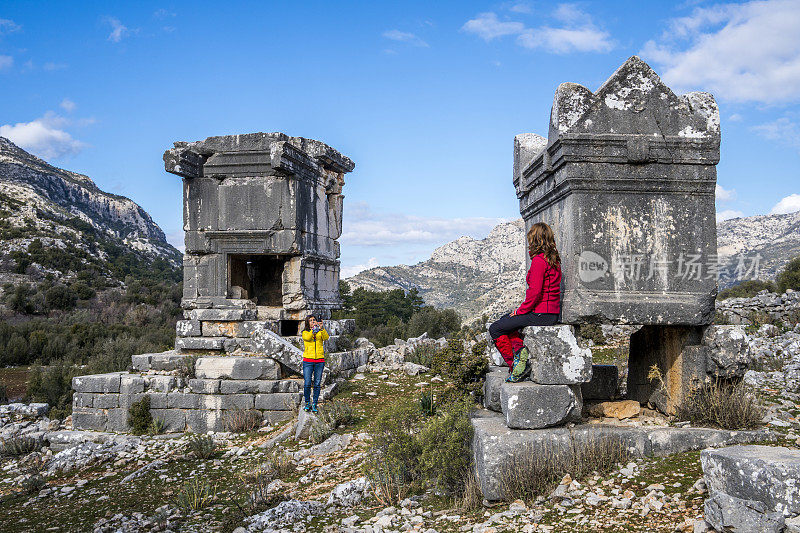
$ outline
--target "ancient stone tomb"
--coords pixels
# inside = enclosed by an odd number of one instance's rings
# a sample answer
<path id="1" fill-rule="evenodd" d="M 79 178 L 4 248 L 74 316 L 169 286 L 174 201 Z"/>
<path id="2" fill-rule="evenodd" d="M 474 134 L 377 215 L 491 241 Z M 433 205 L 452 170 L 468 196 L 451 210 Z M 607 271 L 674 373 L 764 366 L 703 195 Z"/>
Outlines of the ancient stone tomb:
<path id="1" fill-rule="evenodd" d="M 366 363 L 366 350 L 336 351 L 338 336 L 354 327 L 352 320 L 330 320 L 330 311 L 339 307 L 339 246 L 337 240 L 341 233 L 344 174 L 354 169 L 354 162 L 320 141 L 274 132 L 214 137 L 194 143 L 179 142 L 164 154 L 165 170 L 183 177 L 185 238 L 183 320 L 177 321 L 175 351 L 132 356 L 132 372 L 74 377 L 73 424 L 76 429 L 127 430 L 127 411 L 131 404 L 147 395 L 151 403 L 151 414 L 166 423 L 166 431 L 223 431 L 230 414 L 243 410 L 256 410 L 267 423 L 287 419 L 301 401 L 302 343 L 299 335 L 303 320 L 311 313 L 324 320 L 328 332 L 325 383 Z"/>

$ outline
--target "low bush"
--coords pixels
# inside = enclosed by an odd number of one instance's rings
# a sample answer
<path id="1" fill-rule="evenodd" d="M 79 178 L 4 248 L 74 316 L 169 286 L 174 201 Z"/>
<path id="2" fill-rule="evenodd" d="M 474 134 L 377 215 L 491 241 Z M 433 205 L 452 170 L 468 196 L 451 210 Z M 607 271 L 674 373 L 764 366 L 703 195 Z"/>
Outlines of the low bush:
<path id="1" fill-rule="evenodd" d="M 268 451 L 263 464 L 264 470 L 270 472 L 274 479 L 283 479 L 292 474 L 295 470 L 295 465 L 290 456 L 280 448 L 274 447 Z"/>
<path id="2" fill-rule="evenodd" d="M 247 409 L 234 409 L 226 412 L 224 422 L 225 430 L 234 433 L 245 433 L 255 431 L 260 427 L 263 420 L 263 416 L 261 412 L 257 410 Z"/>
<path id="3" fill-rule="evenodd" d="M 416 364 L 422 365 L 429 368 L 433 365 L 435 356 L 437 351 L 435 343 L 430 342 L 424 342 L 416 345 L 410 354 L 405 357 L 405 360 Z"/>
<path id="4" fill-rule="evenodd" d="M 318 419 L 312 425 L 309 432 L 309 439 L 312 444 L 319 444 L 323 442 L 333 435 L 335 430 L 333 427 L 323 421 Z"/>
<path id="5" fill-rule="evenodd" d="M 580 479 L 595 472 L 601 474 L 609 472 L 618 464 L 624 464 L 631 458 L 623 441 L 613 438 L 600 438 L 581 445 L 573 444 L 570 450 L 559 449 L 555 447 L 527 445 L 509 457 L 507 461 L 501 466 L 499 483 L 501 492 L 505 500 L 510 501 L 520 499 L 530 504 L 538 497 L 549 494 L 567 473 L 574 479 Z"/>
<path id="6" fill-rule="evenodd" d="M 759 292 L 763 290 L 767 290 L 770 292 L 776 292 L 777 289 L 774 283 L 770 281 L 758 280 L 747 280 L 720 291 L 717 296 L 717 300 L 724 300 L 730 298 L 738 298 L 743 297 L 747 298 L 755 296 Z"/>
<path id="7" fill-rule="evenodd" d="M 600 325 L 596 324 L 584 324 L 580 326 L 579 333 L 580 337 L 590 340 L 596 345 L 603 345 L 607 342 Z"/>
<path id="8" fill-rule="evenodd" d="M 800 290 L 800 255 L 791 260 L 777 276 L 776 279 L 777 289 L 779 293 L 784 293 L 787 289 Z"/>
<path id="9" fill-rule="evenodd" d="M 487 346 L 486 339 L 479 340 L 468 352 L 465 348 L 465 343 L 460 339 L 451 339 L 445 348 L 436 352 L 432 367 L 433 371 L 440 374 L 452 383 L 453 388 L 445 391 L 445 402 L 457 401 L 459 396 L 469 395 L 477 400 L 481 398 L 484 377 L 488 369 L 488 360 L 485 354 Z"/>
<path id="10" fill-rule="evenodd" d="M 147 433 L 151 435 L 155 435 L 162 434 L 166 427 L 166 422 L 162 419 L 154 418 L 151 422 L 147 429 Z"/>
<path id="11" fill-rule="evenodd" d="M 150 410 L 150 397 L 146 395 L 139 400 L 132 403 L 128 410 L 128 414 L 127 423 L 134 435 L 141 435 L 147 433 L 153 423 L 153 419 Z"/>
<path id="12" fill-rule="evenodd" d="M 185 483 L 178 494 L 175 501 L 176 506 L 187 512 L 195 511 L 204 509 L 213 501 L 216 496 L 216 487 L 212 487 L 207 481 L 199 478 L 195 478 Z"/>
<path id="13" fill-rule="evenodd" d="M 434 487 L 456 498 L 464 498 L 471 462 L 471 451 L 472 427 L 469 419 L 470 403 L 463 402 L 446 405 L 436 416 L 424 417 L 418 406 L 404 400 L 399 400 L 383 409 L 376 417 L 370 431 L 372 439 L 366 453 L 363 467 L 365 474 L 372 484 L 376 497 L 383 505 L 395 505 L 412 491 L 426 487 Z"/>
<path id="14" fill-rule="evenodd" d="M 194 435 L 188 438 L 186 449 L 188 453 L 192 454 L 199 459 L 209 459 L 213 457 L 217 450 L 217 445 L 212 437 L 208 435 Z"/>
<path id="15" fill-rule="evenodd" d="M 348 402 L 335 399 L 324 404 L 320 412 L 319 418 L 334 429 L 341 427 L 349 426 L 357 422 L 358 418 L 355 408 Z"/>
<path id="16" fill-rule="evenodd" d="M 18 435 L 7 439 L 0 440 L 0 456 L 18 456 L 25 455 L 38 450 L 43 446 L 43 442 L 41 438 L 22 435 Z"/>
<path id="17" fill-rule="evenodd" d="M 419 401 L 420 409 L 423 414 L 427 416 L 435 416 L 437 409 L 437 405 L 435 401 L 435 396 L 432 392 L 428 391 L 424 391 L 420 394 Z"/>
<path id="18" fill-rule="evenodd" d="M 758 403 L 756 396 L 750 388 L 742 382 L 734 383 L 728 383 L 721 380 L 709 382 L 695 388 L 687 394 L 684 400 L 676 409 L 677 420 L 691 421 L 692 425 L 716 427 L 729 430 L 752 429 L 760 426 L 764 415 L 764 410 Z"/>

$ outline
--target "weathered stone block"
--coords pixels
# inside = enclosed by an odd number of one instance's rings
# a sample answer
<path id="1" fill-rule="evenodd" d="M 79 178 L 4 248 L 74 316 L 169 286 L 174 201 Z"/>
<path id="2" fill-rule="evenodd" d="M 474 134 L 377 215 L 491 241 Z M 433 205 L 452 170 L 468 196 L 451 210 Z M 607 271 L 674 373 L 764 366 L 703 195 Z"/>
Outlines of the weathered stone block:
<path id="1" fill-rule="evenodd" d="M 132 364 L 132 368 L 137 371 L 144 372 L 150 370 L 150 360 L 153 354 L 136 354 L 131 356 Z"/>
<path id="2" fill-rule="evenodd" d="M 72 388 L 77 392 L 110 393 L 119 393 L 120 389 L 120 384 L 121 372 L 81 376 L 74 377 L 72 381 Z"/>
<path id="3" fill-rule="evenodd" d="M 221 380 L 219 393 L 224 394 L 230 394 L 247 393 L 251 394 L 260 393 L 268 393 L 279 392 L 280 385 L 281 381 L 269 380 Z"/>
<path id="4" fill-rule="evenodd" d="M 99 409 L 91 409 L 85 408 L 78 411 L 72 411 L 73 428 L 81 430 L 91 430 L 104 431 L 106 428 L 107 416 L 105 412 Z"/>
<path id="5" fill-rule="evenodd" d="M 501 389 L 505 381 L 508 377 L 509 373 L 507 368 L 497 367 L 492 367 L 489 373 L 486 373 L 484 385 L 484 397 L 483 401 L 484 407 L 493 411 L 502 412 L 501 397 Z"/>
<path id="6" fill-rule="evenodd" d="M 610 400 L 615 397 L 618 386 L 618 377 L 619 371 L 617 365 L 592 365 L 592 377 L 590 381 L 582 384 L 581 389 L 582 395 L 584 400 Z"/>
<path id="7" fill-rule="evenodd" d="M 150 398 L 150 405 L 151 409 L 165 409 L 169 407 L 167 397 L 167 393 L 163 392 L 149 392 L 144 394 Z"/>
<path id="8" fill-rule="evenodd" d="M 186 410 L 186 423 L 187 431 L 195 433 L 219 432 L 225 430 L 224 417 L 224 412 L 220 410 Z"/>
<path id="9" fill-rule="evenodd" d="M 201 326 L 201 322 L 198 320 L 178 320 L 176 324 L 176 333 L 178 337 L 190 337 L 203 335 Z"/>
<path id="10" fill-rule="evenodd" d="M 800 514 L 800 451 L 786 448 L 757 445 L 733 447 L 703 450 L 701 454 L 701 463 L 706 484 L 711 495 L 722 493 L 737 498 L 762 502 L 768 511 L 775 511 L 785 516 L 792 516 Z"/>
<path id="11" fill-rule="evenodd" d="M 165 425 L 164 432 L 181 432 L 186 429 L 187 411 L 179 409 L 151 409 L 150 413 L 154 420 L 157 419 L 161 420 Z"/>
<path id="12" fill-rule="evenodd" d="M 129 408 L 132 404 L 141 400 L 145 395 L 145 393 L 128 393 L 126 394 L 120 394 L 119 400 L 120 408 Z"/>
<path id="13" fill-rule="evenodd" d="M 292 411 L 281 410 L 283 411 L 264 411 L 264 419 L 270 424 L 275 424 L 286 421 L 292 419 L 293 415 Z"/>
<path id="14" fill-rule="evenodd" d="M 257 394 L 255 397 L 255 408 L 257 409 L 275 411 L 291 411 L 296 406 L 300 404 L 300 396 L 296 393 L 273 393 L 271 394 Z"/>
<path id="15" fill-rule="evenodd" d="M 107 410 L 107 425 L 106 427 L 107 431 L 120 432 L 124 432 L 129 431 L 130 428 L 127 421 L 129 416 L 128 409 L 121 408 Z"/>
<path id="16" fill-rule="evenodd" d="M 126 395 L 140 393 L 144 391 L 145 385 L 145 381 L 143 377 L 138 375 L 122 375 L 120 382 L 120 394 Z"/>
<path id="17" fill-rule="evenodd" d="M 716 493 L 705 501 L 704 508 L 705 514 L 704 518 L 715 530 L 733 533 L 781 533 L 784 529 L 784 516 L 776 512 L 770 512 L 762 502 L 738 498 L 722 493 Z"/>
<path id="18" fill-rule="evenodd" d="M 192 309 L 185 312 L 186 318 L 190 320 L 208 321 L 227 322 L 234 321 L 257 320 L 257 310 L 253 309 Z"/>
<path id="19" fill-rule="evenodd" d="M 95 407 L 93 403 L 95 395 L 94 393 L 85 393 L 77 392 L 73 394 L 73 410 L 79 409 L 90 408 Z"/>
<path id="20" fill-rule="evenodd" d="M 220 392 L 220 379 L 188 379 L 188 385 L 193 393 L 215 394 Z"/>
<path id="21" fill-rule="evenodd" d="M 111 409 L 119 407 L 119 402 L 120 394 L 108 393 L 95 395 L 93 406 L 94 408 L 105 409 Z"/>
<path id="22" fill-rule="evenodd" d="M 201 350 L 205 351 L 212 350 L 222 350 L 225 339 L 224 337 L 185 337 L 183 338 L 177 338 L 175 342 L 175 346 L 177 350 Z"/>
<path id="23" fill-rule="evenodd" d="M 169 375 L 153 375 L 144 377 L 145 385 L 148 392 L 169 392 L 175 389 L 177 385 L 176 377 Z"/>
<path id="24" fill-rule="evenodd" d="M 174 350 L 164 352 L 155 354 L 153 353 L 150 359 L 150 369 L 158 371 L 171 371 L 179 368 L 183 365 L 183 361 L 189 356 L 181 354 Z"/>
<path id="25" fill-rule="evenodd" d="M 196 377 L 203 379 L 233 379 L 242 380 L 265 379 L 280 379 L 280 368 L 277 362 L 269 358 L 237 356 L 223 356 L 221 357 L 200 357 L 196 363 Z"/>
<path id="26" fill-rule="evenodd" d="M 200 408 L 200 395 L 195 393 L 189 393 L 179 392 L 171 392 L 167 394 L 167 404 L 169 409 L 196 409 Z"/>
<path id="27" fill-rule="evenodd" d="M 530 326 L 523 329 L 524 342 L 530 353 L 531 379 L 534 383 L 560 385 L 576 384 L 590 381 L 592 373 L 592 355 L 590 349 L 578 346 L 572 326 L 566 325 L 554 326 Z"/>
<path id="28" fill-rule="evenodd" d="M 210 337 L 250 337 L 256 331 L 266 326 L 263 321 L 204 321 L 202 324 L 202 335 Z"/>
<path id="29" fill-rule="evenodd" d="M 743 376 L 752 359 L 749 341 L 743 325 L 710 325 L 705 329 L 702 339 L 702 345 L 707 347 L 708 358 L 706 372 L 713 376 L 726 379 Z"/>
<path id="30" fill-rule="evenodd" d="M 201 409 L 212 410 L 245 409 L 252 409 L 254 406 L 254 395 L 250 394 L 231 394 L 227 395 L 199 395 L 199 405 Z"/>
<path id="31" fill-rule="evenodd" d="M 562 260 L 562 321 L 569 324 L 610 323 L 682 325 L 705 325 L 713 321 L 717 279 L 700 270 L 717 255 L 715 208 L 716 165 L 719 160 L 720 131 L 719 112 L 712 94 L 696 92 L 678 96 L 669 89 L 649 66 L 635 56 L 627 60 L 595 93 L 575 83 L 563 83 L 556 90 L 547 140 L 531 134 L 518 137 L 514 165 L 514 182 L 527 229 L 540 220 L 551 224 Z M 678 231 L 674 228 L 693 228 L 689 231 Z"/>
<path id="32" fill-rule="evenodd" d="M 254 344 L 255 352 L 266 354 L 295 372 L 302 374 L 302 351 L 275 333 L 268 329 L 264 328 L 254 333 L 252 340 Z"/>
<path id="33" fill-rule="evenodd" d="M 522 429 L 535 429 L 553 426 L 580 419 L 582 404 L 579 387 L 564 385 L 544 385 L 528 382 L 519 383 L 504 383 L 501 387 L 501 407 L 509 428 Z"/>

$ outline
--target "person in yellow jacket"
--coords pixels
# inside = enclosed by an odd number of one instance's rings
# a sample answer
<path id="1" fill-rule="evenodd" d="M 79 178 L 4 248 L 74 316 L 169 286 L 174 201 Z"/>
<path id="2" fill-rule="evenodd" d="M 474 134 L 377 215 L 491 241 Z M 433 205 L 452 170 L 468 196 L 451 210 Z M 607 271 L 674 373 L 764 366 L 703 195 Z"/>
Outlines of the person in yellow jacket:
<path id="1" fill-rule="evenodd" d="M 323 322 L 310 314 L 305 321 L 305 327 L 302 333 L 302 338 L 304 342 L 303 365 L 305 411 L 319 412 L 317 407 L 322 376 L 325 363 L 324 342 L 329 339 L 329 334 L 324 328 Z M 312 384 L 313 382 L 313 404 L 310 399 Z"/>

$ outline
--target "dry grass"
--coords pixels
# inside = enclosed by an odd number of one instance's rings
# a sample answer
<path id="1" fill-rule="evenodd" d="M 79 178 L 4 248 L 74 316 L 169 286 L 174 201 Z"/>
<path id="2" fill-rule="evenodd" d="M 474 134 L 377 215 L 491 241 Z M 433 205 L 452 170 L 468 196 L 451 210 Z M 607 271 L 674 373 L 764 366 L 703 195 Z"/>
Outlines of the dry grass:
<path id="1" fill-rule="evenodd" d="M 614 438 L 599 438 L 579 446 L 574 445 L 568 450 L 551 447 L 545 447 L 528 445 L 513 455 L 501 468 L 500 487 L 505 499 L 511 501 L 518 499 L 531 503 L 539 496 L 547 495 L 554 489 L 566 473 L 575 479 L 580 479 L 594 472 L 600 474 L 610 471 L 618 464 L 627 462 L 631 457 L 621 440 Z"/>
<path id="2" fill-rule="evenodd" d="M 245 433 L 255 431 L 260 427 L 264 416 L 258 411 L 254 410 L 234 409 L 226 412 L 224 423 L 226 431 L 237 433 Z"/>
<path id="3" fill-rule="evenodd" d="M 471 468 L 467 473 L 464 479 L 464 492 L 458 500 L 457 505 L 459 509 L 465 512 L 473 511 L 481 508 L 483 499 L 479 481 L 476 476 L 474 471 Z"/>
<path id="4" fill-rule="evenodd" d="M 676 414 L 678 419 L 688 421 L 694 425 L 715 427 L 732 430 L 757 428 L 761 425 L 764 414 L 764 410 L 758 403 L 752 390 L 742 382 L 734 383 L 727 383 L 720 380 L 699 386 L 688 393 L 682 404 L 678 406 Z"/>

